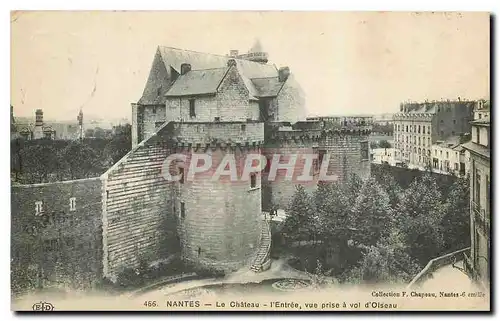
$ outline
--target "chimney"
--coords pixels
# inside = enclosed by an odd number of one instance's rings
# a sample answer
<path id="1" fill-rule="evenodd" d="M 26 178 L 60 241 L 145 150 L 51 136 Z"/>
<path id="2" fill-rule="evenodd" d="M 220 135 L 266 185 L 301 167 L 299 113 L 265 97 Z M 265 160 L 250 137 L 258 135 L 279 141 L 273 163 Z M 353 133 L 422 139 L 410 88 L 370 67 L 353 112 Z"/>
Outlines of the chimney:
<path id="1" fill-rule="evenodd" d="M 184 64 L 181 64 L 181 75 L 183 75 L 190 71 L 191 71 L 191 64 L 186 63 L 182 63 Z"/>
<path id="2" fill-rule="evenodd" d="M 227 62 L 227 66 L 229 67 L 234 66 L 236 66 L 236 62 L 235 59 L 229 59 Z"/>
<path id="3" fill-rule="evenodd" d="M 285 82 L 289 76 L 290 74 L 290 68 L 288 67 L 280 67 L 278 73 L 279 81 L 281 82 Z"/>
<path id="4" fill-rule="evenodd" d="M 37 109 L 35 113 L 36 117 L 35 122 L 35 126 L 43 126 L 43 113 L 42 109 Z"/>
<path id="5" fill-rule="evenodd" d="M 239 53 L 238 50 L 230 50 L 229 56 L 235 58 L 237 57 Z"/>

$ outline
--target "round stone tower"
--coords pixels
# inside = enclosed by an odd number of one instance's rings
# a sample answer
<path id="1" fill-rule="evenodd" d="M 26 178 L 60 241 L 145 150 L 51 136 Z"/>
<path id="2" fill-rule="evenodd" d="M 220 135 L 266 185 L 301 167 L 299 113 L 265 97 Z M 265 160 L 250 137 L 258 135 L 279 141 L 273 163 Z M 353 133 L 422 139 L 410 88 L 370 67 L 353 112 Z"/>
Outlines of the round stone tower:
<path id="1" fill-rule="evenodd" d="M 197 269 L 212 271 L 233 271 L 244 266 L 249 266 L 254 258 L 258 249 L 262 230 L 261 185 L 260 172 L 242 178 L 244 166 L 247 159 L 252 154 L 257 158 L 260 154 L 263 141 L 263 123 L 240 123 L 220 123 L 180 124 L 182 144 L 188 144 L 192 147 L 182 148 L 187 160 L 179 165 L 180 172 L 184 172 L 184 181 L 177 183 L 179 187 L 177 200 L 178 224 L 178 231 L 181 247 L 183 261 Z M 194 164 L 205 164 L 206 159 L 211 164 L 210 168 L 200 173 L 193 173 Z M 228 174 L 234 170 L 235 178 Z"/>

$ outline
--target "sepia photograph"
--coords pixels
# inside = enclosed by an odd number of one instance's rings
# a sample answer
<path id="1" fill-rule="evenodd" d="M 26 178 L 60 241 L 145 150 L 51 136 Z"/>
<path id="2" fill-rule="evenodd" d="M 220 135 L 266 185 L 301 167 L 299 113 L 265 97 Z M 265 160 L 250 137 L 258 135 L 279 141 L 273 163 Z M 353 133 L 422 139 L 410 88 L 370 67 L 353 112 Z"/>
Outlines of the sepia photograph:
<path id="1" fill-rule="evenodd" d="M 211 311 L 215 312 L 382 311 L 490 311 L 491 247 L 491 214 L 490 45 L 492 17 L 489 12 L 303 11 L 11 11 L 10 16 L 10 288 L 12 311 L 48 312 L 67 311 Z"/>

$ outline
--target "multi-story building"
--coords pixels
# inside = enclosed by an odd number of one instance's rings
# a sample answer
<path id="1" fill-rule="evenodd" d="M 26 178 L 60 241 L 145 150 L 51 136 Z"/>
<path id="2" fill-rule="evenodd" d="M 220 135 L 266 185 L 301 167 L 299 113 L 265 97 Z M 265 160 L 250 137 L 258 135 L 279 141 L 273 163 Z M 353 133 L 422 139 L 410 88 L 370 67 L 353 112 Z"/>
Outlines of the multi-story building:
<path id="1" fill-rule="evenodd" d="M 449 137 L 444 141 L 438 141 L 431 146 L 432 166 L 433 171 L 445 174 L 452 174 L 458 176 L 463 176 L 469 173 L 468 159 L 465 150 L 461 144 L 470 135 L 461 136 L 453 136 Z"/>
<path id="2" fill-rule="evenodd" d="M 401 164 L 398 161 L 395 157 L 396 149 L 394 148 L 374 148 L 376 149 L 371 149 L 371 162 L 375 164 L 386 164 L 392 166 L 397 166 Z"/>
<path id="3" fill-rule="evenodd" d="M 406 163 L 411 167 L 425 168 L 427 166 L 431 166 L 432 157 L 431 156 L 432 150 L 431 146 L 438 140 L 443 141 L 451 136 L 460 135 L 470 132 L 470 122 L 473 117 L 473 109 L 476 102 L 470 101 L 463 101 L 459 99 L 455 101 L 437 101 L 418 103 L 402 103 L 400 106 L 400 112 L 394 115 L 394 147 L 398 150 L 396 156 Z"/>
<path id="4" fill-rule="evenodd" d="M 470 198 L 471 204 L 470 208 L 471 246 L 470 257 L 466 257 L 467 268 L 471 276 L 479 285 L 488 288 L 490 280 L 490 220 L 491 200 L 490 179 L 491 181 L 490 158 L 491 145 L 490 136 L 490 118 L 486 117 L 471 122 L 472 126 L 471 141 L 462 145 L 470 154 L 470 168 L 471 172 L 470 181 Z"/>

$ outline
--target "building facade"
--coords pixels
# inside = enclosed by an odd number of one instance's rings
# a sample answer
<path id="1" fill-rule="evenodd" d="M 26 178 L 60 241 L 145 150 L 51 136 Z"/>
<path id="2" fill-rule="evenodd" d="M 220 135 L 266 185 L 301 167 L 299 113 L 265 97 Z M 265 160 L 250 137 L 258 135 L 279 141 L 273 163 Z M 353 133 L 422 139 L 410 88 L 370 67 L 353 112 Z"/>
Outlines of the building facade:
<path id="1" fill-rule="evenodd" d="M 398 161 L 395 156 L 396 152 L 396 148 L 374 148 L 376 149 L 371 149 L 371 162 L 375 164 L 386 164 L 392 166 L 397 166 L 401 164 Z"/>
<path id="2" fill-rule="evenodd" d="M 56 131 L 49 125 L 44 123 L 43 118 L 43 109 L 37 109 L 35 113 L 35 125 L 31 124 L 26 126 L 21 126 L 17 129 L 19 133 L 19 136 L 26 140 L 47 139 L 51 140 L 56 139 Z"/>
<path id="3" fill-rule="evenodd" d="M 490 184 L 491 178 L 491 169 L 490 154 L 491 150 L 490 129 L 490 118 L 486 117 L 471 122 L 472 126 L 471 141 L 462 145 L 470 154 L 470 169 L 471 173 L 470 180 L 470 191 L 471 211 L 470 215 L 471 237 L 471 249 L 470 256 L 466 260 L 468 270 L 472 278 L 483 287 L 488 288 L 490 280 L 490 238 L 491 234 L 490 230 L 491 196 Z"/>
<path id="4" fill-rule="evenodd" d="M 455 101 L 438 101 L 418 103 L 402 103 L 400 106 L 400 112 L 394 115 L 394 146 L 397 150 L 396 156 L 411 167 L 415 167 L 424 168 L 432 165 L 432 145 L 438 141 L 443 141 L 452 136 L 459 136 L 470 132 L 470 126 L 469 122 L 473 119 L 473 109 L 476 102 L 470 101 L 463 101 L 459 99 Z"/>
<path id="5" fill-rule="evenodd" d="M 470 135 L 464 135 L 463 137 L 455 136 L 450 137 L 445 141 L 438 141 L 432 145 L 431 151 L 432 159 L 432 170 L 439 173 L 456 175 L 457 176 L 466 176 L 469 172 L 468 156 L 465 149 L 461 144 Z"/>

